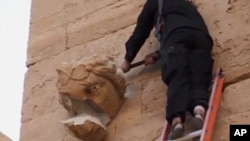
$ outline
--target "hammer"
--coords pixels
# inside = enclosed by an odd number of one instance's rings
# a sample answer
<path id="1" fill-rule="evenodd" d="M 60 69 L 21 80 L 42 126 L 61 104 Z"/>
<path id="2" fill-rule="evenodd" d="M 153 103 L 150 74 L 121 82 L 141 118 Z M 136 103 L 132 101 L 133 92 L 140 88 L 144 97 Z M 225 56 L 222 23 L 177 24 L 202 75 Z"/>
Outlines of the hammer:
<path id="1" fill-rule="evenodd" d="M 130 65 L 130 68 L 134 68 L 142 65 L 145 64 L 145 61 L 143 60 L 136 62 Z M 153 59 L 155 61 L 159 60 L 161 57 L 161 56 L 157 51 L 157 54 L 156 52 L 157 56 L 154 56 Z"/>

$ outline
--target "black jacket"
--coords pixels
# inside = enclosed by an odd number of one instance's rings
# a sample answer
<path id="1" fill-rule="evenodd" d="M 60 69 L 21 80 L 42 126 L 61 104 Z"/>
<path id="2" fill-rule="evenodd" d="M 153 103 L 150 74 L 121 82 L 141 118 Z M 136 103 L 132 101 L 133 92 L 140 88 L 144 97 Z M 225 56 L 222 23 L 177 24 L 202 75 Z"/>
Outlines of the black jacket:
<path id="1" fill-rule="evenodd" d="M 181 28 L 186 28 L 203 31 L 205 33 L 209 35 L 209 33 L 205 23 L 203 19 L 195 7 L 190 3 L 185 0 L 163 0 L 163 3 L 162 14 L 164 18 L 165 22 L 161 39 L 163 39 L 161 41 L 167 40 L 168 36 L 172 34 L 174 30 Z M 136 55 L 149 36 L 151 31 L 155 25 L 157 20 L 158 13 L 158 0 L 147 0 L 137 20 L 137 24 L 135 28 L 133 33 L 128 40 L 125 45 L 126 49 L 125 59 L 129 62 L 133 61 Z"/>

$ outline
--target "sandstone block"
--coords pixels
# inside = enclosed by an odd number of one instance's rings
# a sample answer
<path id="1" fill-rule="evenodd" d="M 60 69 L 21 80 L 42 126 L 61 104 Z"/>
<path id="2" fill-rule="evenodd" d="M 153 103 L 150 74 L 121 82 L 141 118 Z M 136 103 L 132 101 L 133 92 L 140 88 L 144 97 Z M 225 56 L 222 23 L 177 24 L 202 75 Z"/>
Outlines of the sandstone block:
<path id="1" fill-rule="evenodd" d="M 68 47 L 70 48 L 80 44 L 95 40 L 118 31 L 118 30 L 123 29 L 133 24 L 134 24 L 140 10 L 140 6 L 141 2 L 137 1 L 132 1 L 131 0 L 132 4 L 127 2 L 121 1 L 121 5 L 117 4 L 115 6 L 101 10 L 89 15 L 89 16 L 85 18 L 83 18 L 78 21 L 74 23 L 69 24 L 68 29 L 67 27 L 68 35 Z M 88 17 L 95 17 L 96 18 L 91 19 Z M 105 13 L 107 14 L 102 14 Z"/>
<path id="2" fill-rule="evenodd" d="M 22 141 L 35 141 L 33 140 L 40 141 L 51 140 L 55 141 L 59 140 L 60 141 L 80 141 L 80 140 L 73 136 L 69 134 L 69 132 L 66 127 L 66 130 L 60 121 L 70 117 L 67 115 L 67 111 L 62 108 L 62 107 L 57 110 L 53 112 L 37 117 L 28 122 L 22 123 L 20 139 Z"/>
<path id="3" fill-rule="evenodd" d="M 232 116 L 249 111 L 250 109 L 250 103 L 249 94 L 249 90 L 247 89 L 246 88 L 250 86 L 250 79 L 247 79 L 231 85 L 226 88 L 222 95 L 222 96 L 219 113 L 218 116 L 221 120 L 222 119 L 226 117 Z M 240 118 L 239 121 L 241 121 Z"/>
<path id="4" fill-rule="evenodd" d="M 55 28 L 57 28 L 64 25 L 75 21 L 84 17 L 88 17 L 88 15 L 106 7 L 113 4 L 117 2 L 119 0 L 104 0 L 96 2 L 92 1 L 88 1 L 76 0 L 72 1 L 66 0 L 60 0 L 50 1 L 48 0 L 42 1 L 37 0 L 32 2 L 31 19 L 31 23 L 30 34 L 31 34 L 33 38 Z M 34 7 L 40 7 L 38 8 L 32 8 Z M 56 7 L 53 5 L 57 5 Z"/>
<path id="5" fill-rule="evenodd" d="M 62 27 L 45 33 L 37 37 L 30 40 L 29 41 L 29 47 L 27 53 L 28 53 L 26 65 L 29 66 L 35 63 L 44 59 L 55 55 L 65 50 L 66 48 L 66 35 L 65 28 Z"/>
<path id="6" fill-rule="evenodd" d="M 10 141 L 12 140 L 1 132 L 0 133 L 0 141 Z"/>

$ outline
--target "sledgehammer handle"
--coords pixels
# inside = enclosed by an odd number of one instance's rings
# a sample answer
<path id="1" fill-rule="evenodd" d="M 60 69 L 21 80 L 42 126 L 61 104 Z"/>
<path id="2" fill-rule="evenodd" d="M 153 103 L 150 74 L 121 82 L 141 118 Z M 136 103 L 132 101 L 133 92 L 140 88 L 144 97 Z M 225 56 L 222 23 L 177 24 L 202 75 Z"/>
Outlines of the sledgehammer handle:
<path id="1" fill-rule="evenodd" d="M 132 68 L 145 64 L 145 61 L 144 60 L 131 64 L 130 68 Z M 159 60 L 161 57 L 159 54 L 153 58 L 155 62 L 156 61 Z"/>
<path id="2" fill-rule="evenodd" d="M 137 62 L 130 65 L 130 68 L 132 68 L 145 64 L 145 61 L 143 60 L 138 62 Z"/>

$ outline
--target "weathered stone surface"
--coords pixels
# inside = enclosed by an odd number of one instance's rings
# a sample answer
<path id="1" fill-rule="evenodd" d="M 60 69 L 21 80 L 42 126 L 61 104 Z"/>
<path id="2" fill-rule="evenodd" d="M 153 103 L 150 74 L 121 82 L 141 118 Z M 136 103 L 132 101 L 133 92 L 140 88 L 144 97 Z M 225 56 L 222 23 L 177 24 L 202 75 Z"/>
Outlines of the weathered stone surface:
<path id="1" fill-rule="evenodd" d="M 53 22 L 59 22 L 56 24 L 60 24 L 65 21 L 60 20 L 67 20 L 66 24 L 61 25 L 55 28 L 48 30 L 42 34 L 34 35 L 31 34 L 29 41 L 28 58 L 27 65 L 33 64 L 43 59 L 56 55 L 61 52 L 68 48 L 74 47 L 81 44 L 98 39 L 107 35 L 115 32 L 119 30 L 127 27 L 135 23 L 136 15 L 140 10 L 142 2 L 138 1 L 121 1 L 117 2 L 109 0 L 109 1 L 106 0 L 98 3 L 101 9 L 88 9 L 84 10 L 86 15 L 82 17 L 78 14 L 82 12 L 82 7 L 86 7 L 86 9 L 88 5 L 93 5 L 93 1 L 89 2 L 85 5 L 81 5 L 78 9 L 79 11 L 75 12 L 76 9 L 72 8 L 74 15 L 78 16 L 73 18 L 65 9 L 63 15 L 52 15 L 51 19 L 52 18 L 57 18 L 55 19 L 42 20 L 38 22 L 39 25 L 35 25 L 31 25 L 31 33 L 35 33 L 32 28 L 44 29 L 41 27 L 37 27 L 40 25 L 45 28 L 49 28 L 53 26 Z M 101 8 L 104 4 L 108 5 L 107 7 Z M 102 14 L 106 12 L 108 14 Z M 94 16 L 96 18 L 90 18 Z"/>
<path id="2" fill-rule="evenodd" d="M 213 139 L 214 140 L 228 141 L 229 139 L 229 125 L 232 124 L 249 124 L 250 118 L 250 106 L 249 89 L 247 89 L 250 85 L 250 79 L 246 79 L 248 80 L 241 81 L 237 83 L 231 85 L 226 88 L 222 96 L 221 105 L 220 104 L 219 112 L 217 118 L 218 120 L 216 121 Z"/>
<path id="3" fill-rule="evenodd" d="M 60 104 L 58 102 L 58 98 L 57 91 L 56 87 L 50 87 L 55 85 L 56 80 L 52 78 L 54 77 L 50 77 L 53 79 L 46 79 L 46 73 L 39 73 L 41 72 L 35 73 L 36 69 L 34 69 L 34 71 L 29 70 L 28 72 L 34 72 L 33 75 L 28 74 L 27 73 L 25 82 L 27 82 L 24 87 L 25 88 L 24 93 L 27 93 L 27 95 L 24 95 L 23 99 L 22 114 L 22 118 L 21 120 L 23 123 L 28 122 L 33 119 L 55 111 L 59 108 L 60 108 Z M 51 74 L 53 75 L 53 69 Z M 36 76 L 36 78 L 33 77 Z M 55 74 L 56 76 L 56 71 Z"/>
<path id="4" fill-rule="evenodd" d="M 66 50 L 66 45 L 67 39 L 66 30 L 64 27 L 60 27 L 45 33 L 33 39 L 29 40 L 29 45 L 27 54 L 28 52 L 26 65 L 28 66 L 32 65 L 37 62 L 49 57 L 54 56 L 65 50 Z"/>
<path id="5" fill-rule="evenodd" d="M 96 54 L 100 56 L 112 55 L 116 57 L 116 63 L 120 64 L 124 57 L 125 48 L 124 44 L 132 32 L 138 15 L 142 5 L 145 1 L 141 0 L 137 1 L 131 0 L 105 0 L 101 1 L 93 0 L 80 0 L 72 1 L 66 0 L 50 2 L 52 1 L 33 0 L 32 4 L 31 25 L 27 64 L 30 65 L 25 79 L 22 115 L 21 141 L 40 141 L 49 140 L 58 141 L 79 141 L 75 137 L 71 135 L 59 121 L 70 117 L 57 100 L 58 100 L 58 92 L 55 85 L 57 77 L 56 67 L 63 62 L 69 62 L 73 60 L 82 59 Z M 250 58 L 249 42 L 250 38 L 250 31 L 246 28 L 250 26 L 249 19 L 250 0 L 221 0 L 217 1 L 203 0 L 195 0 L 199 10 L 202 14 L 206 22 L 213 37 L 214 43 L 213 56 L 215 60 L 214 70 L 222 66 L 226 76 L 226 88 L 223 95 L 213 138 L 213 141 L 228 141 L 229 124 L 236 123 L 247 123 L 249 120 L 249 98 Z M 161 82 L 160 77 L 159 64 L 144 68 L 144 66 L 132 69 L 129 73 L 124 75 L 127 81 L 128 87 L 126 94 L 127 98 L 115 119 L 109 124 L 107 141 L 156 141 L 160 134 L 165 115 L 165 95 L 167 87 Z M 152 36 L 149 39 L 138 54 L 134 61 L 141 60 L 146 54 L 158 48 L 158 44 Z"/>
<path id="6" fill-rule="evenodd" d="M 127 98 L 125 102 L 114 121 L 110 124 L 108 128 L 109 130 L 109 135 L 107 139 L 107 141 L 114 141 L 116 140 L 123 141 L 127 140 L 132 141 L 137 141 L 142 140 L 153 141 L 159 137 L 163 125 L 164 119 L 164 107 L 158 108 L 160 109 L 155 109 L 155 111 L 149 113 L 143 113 L 142 109 L 143 105 L 142 106 L 143 100 L 142 102 L 143 91 L 142 84 L 139 82 L 129 85 L 128 87 Z"/>
<path id="7" fill-rule="evenodd" d="M 135 23 L 135 19 L 137 18 L 137 15 L 133 13 L 138 13 L 141 9 L 140 7 L 142 2 L 138 1 L 128 0 L 130 1 L 121 1 L 109 7 L 91 14 L 86 18 L 82 18 L 82 19 L 69 25 L 67 29 L 68 33 L 68 47 L 73 47 L 77 45 L 103 37 L 109 34 L 111 34 L 121 29 L 123 29 Z M 89 17 L 94 17 L 96 18 L 91 18 Z"/>
<path id="8" fill-rule="evenodd" d="M 120 0 L 116 0 L 88 1 L 76 0 L 72 1 L 66 0 L 57 0 L 51 1 L 47 0 L 43 1 L 35 0 L 32 3 L 31 23 L 30 34 L 32 35 L 31 39 L 37 36 L 55 28 L 57 28 L 63 25 L 74 22 L 82 18 L 89 19 L 89 14 L 90 14 L 105 8 L 118 2 Z"/>
<path id="9" fill-rule="evenodd" d="M 243 81 L 239 81 L 238 83 L 234 84 L 231 85 L 226 88 L 222 96 L 221 105 L 221 113 L 226 112 L 225 115 L 220 115 L 219 114 L 220 118 L 224 118 L 228 116 L 232 116 L 249 111 L 250 111 L 250 104 L 249 91 L 247 88 L 250 86 L 250 79 L 247 79 Z"/>
<path id="10" fill-rule="evenodd" d="M 64 126 L 60 121 L 70 117 L 69 116 L 66 110 L 64 110 L 61 106 L 61 108 L 53 112 L 49 113 L 46 114 L 33 119 L 28 122 L 22 123 L 21 130 L 20 140 L 23 141 L 31 141 L 35 140 L 40 141 L 50 140 L 57 141 L 79 141 L 79 139 L 78 139 L 70 134 L 70 133 Z"/>
<path id="11" fill-rule="evenodd" d="M 213 2 L 209 2 L 205 0 L 197 0 L 198 6 L 199 4 L 199 9 L 204 16 L 205 20 L 207 23 L 214 40 L 214 47 L 213 51 L 215 60 L 216 60 L 215 65 L 215 69 L 222 67 L 226 75 L 226 85 L 239 81 L 241 79 L 250 78 L 250 71 L 249 73 L 250 65 L 249 63 L 250 59 L 250 52 L 249 48 L 250 44 L 249 39 L 250 41 L 250 31 L 245 29 L 244 27 L 248 27 L 250 24 L 249 20 L 249 16 L 250 1 L 246 0 L 237 1 L 229 0 L 222 0 Z"/>
<path id="12" fill-rule="evenodd" d="M 24 93 L 22 113 L 22 122 L 24 126 L 22 126 L 22 130 L 32 130 L 32 132 L 42 132 L 36 125 L 30 129 L 30 125 L 35 123 L 32 121 L 42 122 L 42 124 L 45 124 L 46 117 L 53 113 L 57 113 L 62 107 L 58 102 L 58 92 L 55 84 L 57 80 L 57 75 L 56 68 L 64 62 L 69 62 L 73 60 L 80 60 L 84 58 L 87 58 L 96 54 L 107 54 L 117 56 L 116 64 L 122 61 L 123 57 L 124 47 L 125 46 L 121 45 L 123 41 L 133 28 L 135 26 L 132 26 L 125 29 L 119 31 L 111 35 L 106 36 L 93 42 L 90 42 L 73 48 L 61 53 L 54 57 L 51 57 L 41 61 L 37 64 L 32 65 L 26 74 L 24 89 L 25 89 Z M 143 66 L 130 71 L 134 72 L 134 75 L 129 75 L 127 78 L 136 83 L 148 83 L 143 81 L 151 79 L 145 75 L 141 75 L 138 80 L 134 80 L 135 76 L 140 73 L 144 74 L 150 74 L 153 68 L 154 72 L 153 76 L 157 77 L 160 75 L 156 68 L 150 67 L 143 69 Z M 139 60 L 143 57 L 145 53 L 149 51 L 153 51 L 155 48 L 152 44 L 153 40 L 150 39 L 145 45 L 150 47 L 145 47 L 135 60 Z M 134 106 L 142 98 L 140 96 L 135 98 L 126 100 L 125 104 L 132 102 L 131 108 L 132 110 Z M 32 140 L 31 136 L 32 137 L 36 138 L 30 134 L 26 133 L 20 133 L 24 136 L 20 139 L 26 141 Z M 55 130 L 59 130 L 56 128 L 65 128 L 57 124 L 47 123 L 54 125 L 49 128 Z M 146 115 L 141 115 L 140 113 L 141 109 L 138 109 L 139 111 L 138 115 L 142 116 L 140 120 L 144 117 L 152 117 L 152 114 Z M 59 113 L 63 115 L 60 120 L 65 120 L 67 113 Z M 39 137 L 37 139 L 42 141 L 46 137 Z M 133 113 L 126 111 L 127 114 L 131 114 L 133 117 Z M 153 130 L 157 132 L 160 127 L 154 126 L 158 130 Z M 112 123 L 116 124 L 120 121 L 114 121 Z M 109 42 L 113 42 L 114 43 L 109 46 Z M 64 138 L 70 139 L 70 135 Z M 136 91 L 131 91 L 137 95 L 141 93 L 136 94 Z M 162 120 L 161 114 L 157 113 Z M 54 122 L 59 119 L 55 119 Z M 161 122 L 159 120 L 159 125 Z M 129 119 L 132 117 L 128 117 Z M 74 139 L 72 136 L 72 140 Z M 146 119 L 149 120 L 150 118 Z M 132 123 L 131 126 L 132 129 Z"/>
<path id="13" fill-rule="evenodd" d="M 112 35 L 107 36 L 94 42 L 90 42 L 76 47 L 66 51 L 59 54 L 55 57 L 52 57 L 45 59 L 29 68 L 25 78 L 24 92 L 22 114 L 22 121 L 25 122 L 42 115 L 55 111 L 60 105 L 58 102 L 58 92 L 55 84 L 57 80 L 57 74 L 56 70 L 57 66 L 59 66 L 64 62 L 70 62 L 73 60 L 81 60 L 89 57 L 94 55 L 103 53 L 118 56 L 116 63 L 119 63 L 123 57 L 124 46 L 120 45 L 122 41 L 117 41 L 117 38 L 124 39 L 126 34 L 128 34 L 128 31 L 131 31 L 132 27 L 120 31 Z M 109 46 L 108 47 L 108 43 L 104 41 L 113 42 L 115 43 Z"/>
<path id="14" fill-rule="evenodd" d="M 10 141 L 12 140 L 1 132 L 0 133 L 0 141 Z"/>

